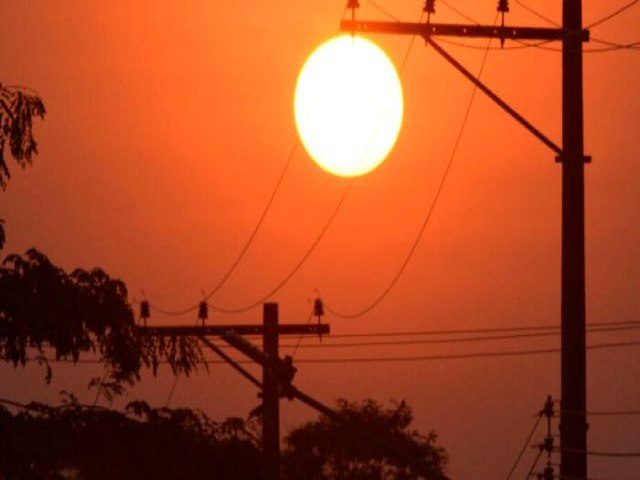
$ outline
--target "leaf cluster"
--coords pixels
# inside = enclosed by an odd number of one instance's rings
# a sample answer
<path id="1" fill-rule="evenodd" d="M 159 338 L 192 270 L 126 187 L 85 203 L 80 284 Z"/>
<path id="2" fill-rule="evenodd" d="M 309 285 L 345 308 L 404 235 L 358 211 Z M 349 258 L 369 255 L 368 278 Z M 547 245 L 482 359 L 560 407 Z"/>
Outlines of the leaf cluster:
<path id="1" fill-rule="evenodd" d="M 294 430 L 285 439 L 285 450 L 283 456 L 283 472 L 286 479 L 338 479 L 345 480 L 386 479 L 410 479 L 425 478 L 429 480 L 447 480 L 444 470 L 448 460 L 445 450 L 435 444 L 437 436 L 432 432 L 425 436 L 410 428 L 413 417 L 410 407 L 404 401 L 386 409 L 372 399 L 361 402 L 349 402 L 343 399 L 338 401 L 338 420 L 323 415 L 317 420 L 309 422 Z"/>
<path id="2" fill-rule="evenodd" d="M 36 403 L 22 406 L 15 415 L 7 408 L 0 406 L 0 444 L 7 446 L 0 458 L 0 478 L 60 479 L 72 472 L 75 478 L 89 479 L 138 478 L 170 479 L 187 478 L 193 479 L 206 478 L 230 479 L 247 478 L 261 479 L 261 454 L 243 420 L 234 417 L 223 422 L 215 422 L 200 412 L 188 409 L 153 408 L 144 402 L 131 402 L 124 412 L 80 405 L 72 395 L 67 403 L 57 407 Z"/>
<path id="3" fill-rule="evenodd" d="M 175 374 L 182 373 L 189 374 L 205 358 L 195 338 L 153 338 L 136 328 L 134 314 L 128 302 L 126 286 L 122 281 L 110 278 L 103 270 L 96 268 L 91 270 L 77 269 L 69 273 L 56 266 L 41 252 L 31 248 L 24 256 L 9 254 L 0 266 L 0 358 L 17 366 L 33 360 L 47 364 L 49 380 L 51 373 L 44 350 L 49 347 L 54 351 L 54 360 L 66 359 L 77 363 L 83 352 L 106 365 L 109 373 L 98 386 L 113 389 L 115 394 L 124 383 L 131 383 L 139 379 L 141 367 L 149 367 L 156 373 L 160 363 L 167 362 Z"/>
<path id="4" fill-rule="evenodd" d="M 31 163 L 32 156 L 37 153 L 37 143 L 33 135 L 33 117 L 44 118 L 46 111 L 44 104 L 40 97 L 24 88 L 13 86 L 4 86 L 0 83 L 0 187 L 6 190 L 7 182 L 10 178 L 10 173 L 5 156 L 5 150 L 7 146 L 11 155 L 22 168 Z"/>

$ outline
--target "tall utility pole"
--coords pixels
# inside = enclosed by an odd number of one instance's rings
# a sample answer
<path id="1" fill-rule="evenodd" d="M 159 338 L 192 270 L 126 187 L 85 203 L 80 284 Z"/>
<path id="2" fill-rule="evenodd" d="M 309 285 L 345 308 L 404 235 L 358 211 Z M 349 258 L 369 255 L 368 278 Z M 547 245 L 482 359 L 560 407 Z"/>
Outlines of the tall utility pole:
<path id="1" fill-rule="evenodd" d="M 506 1 L 499 1 L 497 9 L 503 13 L 502 26 L 486 25 L 438 24 L 430 22 L 435 2 L 427 0 L 425 10 L 429 15 L 426 23 L 355 21 L 352 14 L 352 20 L 342 22 L 341 29 L 348 32 L 403 34 L 421 36 L 439 54 L 522 125 L 558 155 L 557 159 L 562 165 L 562 228 L 561 297 L 561 462 L 560 473 L 563 478 L 587 478 L 586 438 L 587 428 L 586 418 L 585 279 L 584 208 L 584 165 L 589 159 L 584 156 L 583 135 L 582 43 L 589 40 L 589 32 L 582 28 L 582 0 L 563 0 L 563 28 L 543 28 L 504 26 L 504 13 L 509 10 Z M 440 36 L 446 36 L 524 40 L 562 41 L 562 147 L 558 146 L 530 123 L 445 51 L 433 38 Z M 349 7 L 356 8 L 358 1 L 349 0 Z"/>
<path id="2" fill-rule="evenodd" d="M 279 427 L 279 381 L 273 369 L 263 367 L 263 423 L 262 428 L 263 452 L 265 459 L 266 479 L 275 479 L 279 478 L 280 452 L 279 447 L 280 438 Z M 279 358 L 278 326 L 278 303 L 265 303 L 263 307 L 263 320 L 264 324 L 263 339 L 263 351 L 268 360 L 274 360 Z"/>
<path id="3" fill-rule="evenodd" d="M 585 329 L 586 318 L 585 299 L 584 190 L 583 94 L 582 41 L 575 35 L 564 36 L 562 52 L 562 126 L 563 154 L 560 159 L 562 163 L 562 236 L 561 299 L 561 417 L 560 429 L 562 453 L 560 471 L 561 477 L 587 478 L 586 370 Z M 582 30 L 582 0 L 563 0 L 563 29 L 569 33 Z"/>

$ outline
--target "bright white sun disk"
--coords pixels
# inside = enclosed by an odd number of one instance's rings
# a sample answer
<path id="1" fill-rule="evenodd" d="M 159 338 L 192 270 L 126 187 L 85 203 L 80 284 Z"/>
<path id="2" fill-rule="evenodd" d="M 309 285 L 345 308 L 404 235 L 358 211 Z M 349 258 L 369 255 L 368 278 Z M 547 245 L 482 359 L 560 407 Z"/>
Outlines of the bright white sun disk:
<path id="1" fill-rule="evenodd" d="M 372 42 L 362 37 L 346 34 L 332 38 L 318 47 L 307 60 L 298 77 L 294 101 L 294 110 L 296 125 L 304 147 L 314 160 L 324 169 L 336 175 L 349 177 L 362 175 L 371 171 L 385 159 L 395 143 L 402 123 L 403 106 L 402 89 L 396 70 L 384 51 Z"/>

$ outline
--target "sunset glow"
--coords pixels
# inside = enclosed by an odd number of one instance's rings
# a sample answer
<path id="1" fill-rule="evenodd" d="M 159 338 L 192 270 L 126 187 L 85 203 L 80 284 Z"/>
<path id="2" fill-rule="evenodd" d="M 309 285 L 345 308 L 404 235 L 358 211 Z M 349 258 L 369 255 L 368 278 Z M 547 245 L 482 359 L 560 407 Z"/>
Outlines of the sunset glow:
<path id="1" fill-rule="evenodd" d="M 396 141 L 402 121 L 403 107 L 402 89 L 395 68 L 383 50 L 372 42 L 359 36 L 342 35 L 333 38 L 323 44 L 312 53 L 300 72 L 296 88 L 294 106 L 296 125 L 305 148 L 318 165 L 327 171 L 336 175 L 350 177 L 366 174 L 378 166 L 386 157 Z"/>

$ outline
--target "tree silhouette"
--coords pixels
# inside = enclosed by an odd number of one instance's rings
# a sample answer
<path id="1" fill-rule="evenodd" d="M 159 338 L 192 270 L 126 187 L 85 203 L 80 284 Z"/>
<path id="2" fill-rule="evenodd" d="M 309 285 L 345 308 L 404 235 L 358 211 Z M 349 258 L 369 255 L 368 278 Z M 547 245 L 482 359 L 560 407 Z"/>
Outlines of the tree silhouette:
<path id="1" fill-rule="evenodd" d="M 69 395 L 65 404 L 55 407 L 34 403 L 27 406 L 5 401 L 20 409 L 13 415 L 8 407 L 0 406 L 0 478 L 48 479 L 79 478 L 92 480 L 153 478 L 157 480 L 214 478 L 223 480 L 248 479 L 260 479 L 262 466 L 261 455 L 252 432 L 241 418 L 230 418 L 223 422 L 212 421 L 202 413 L 187 409 L 152 408 L 144 402 L 131 402 L 124 412 L 80 405 L 73 396 Z"/>
<path id="2" fill-rule="evenodd" d="M 288 480 L 311 479 L 317 480 L 332 479 L 348 480 L 391 479 L 410 479 L 447 480 L 444 469 L 448 461 L 444 448 L 435 445 L 436 435 L 432 432 L 425 436 L 410 428 L 413 417 L 410 407 L 402 402 L 391 408 L 384 408 L 372 399 L 352 403 L 343 399 L 338 401 L 338 410 L 341 420 L 336 421 L 322 415 L 317 419 L 291 431 L 285 439 L 285 448 L 282 461 L 283 476 Z M 370 441 L 370 437 L 384 439 L 384 442 Z"/>
<path id="3" fill-rule="evenodd" d="M 66 359 L 77 362 L 82 351 L 108 366 L 108 376 L 101 384 L 102 388 L 117 394 L 125 384 L 138 380 L 141 367 L 150 367 L 155 374 L 161 362 L 167 362 L 175 373 L 189 374 L 200 363 L 204 363 L 204 355 L 195 338 L 185 337 L 151 337 L 135 328 L 135 319 L 127 298 L 127 289 L 123 282 L 111 278 L 100 268 L 89 270 L 77 269 L 69 274 L 51 263 L 47 257 L 33 248 L 24 255 L 8 255 L 0 267 L 0 358 L 17 366 L 31 360 L 43 362 L 47 365 L 47 380 L 51 377 L 50 359 L 45 356 L 45 347 L 52 347 L 55 360 Z"/>
<path id="4" fill-rule="evenodd" d="M 46 111 L 44 104 L 40 97 L 26 88 L 15 86 L 5 86 L 0 83 L 0 187 L 5 189 L 10 176 L 10 172 L 5 157 L 5 149 L 8 145 L 11 155 L 16 161 L 23 168 L 32 161 L 32 156 L 37 153 L 37 143 L 33 135 L 32 126 L 34 117 L 44 118 Z"/>
<path id="5" fill-rule="evenodd" d="M 16 86 L 4 86 L 0 83 L 0 187 L 4 190 L 10 177 L 10 171 L 5 156 L 5 150 L 7 146 L 11 155 L 22 169 L 31 163 L 33 155 L 37 153 L 37 144 L 32 131 L 33 117 L 43 118 L 46 112 L 44 104 L 40 97 L 25 88 Z M 0 249 L 3 248 L 6 238 L 4 228 L 4 223 L 0 218 Z"/>

